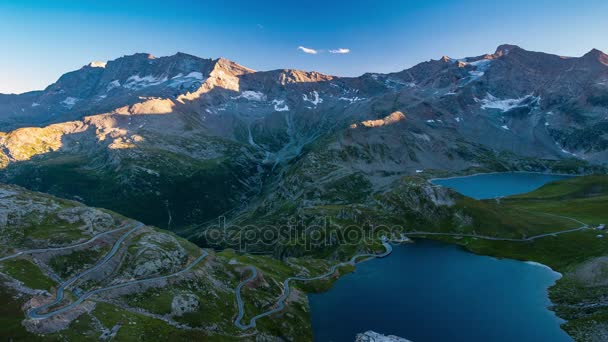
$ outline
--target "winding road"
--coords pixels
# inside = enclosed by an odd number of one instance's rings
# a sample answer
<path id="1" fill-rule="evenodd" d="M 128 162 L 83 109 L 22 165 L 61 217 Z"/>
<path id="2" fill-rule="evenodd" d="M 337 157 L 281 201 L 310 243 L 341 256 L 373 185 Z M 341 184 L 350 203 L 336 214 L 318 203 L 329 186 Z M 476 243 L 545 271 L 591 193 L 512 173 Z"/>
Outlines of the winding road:
<path id="1" fill-rule="evenodd" d="M 86 241 L 72 245 L 60 247 L 53 247 L 41 249 L 34 249 L 30 250 L 20 251 L 14 254 L 0 258 L 0 262 L 4 261 L 18 257 L 22 255 L 29 254 L 42 253 L 46 252 L 62 250 L 71 249 L 83 246 L 91 243 L 103 236 L 111 234 L 118 231 L 126 229 L 129 226 L 125 225 L 115 229 L 100 233 L 94 236 L 90 239 Z"/>
<path id="2" fill-rule="evenodd" d="M 184 268 L 172 274 L 141 279 L 120 283 L 97 289 L 84 293 L 74 301 L 63 307 L 44 313 L 40 312 L 58 304 L 64 299 L 66 290 L 80 279 L 89 274 L 96 271 L 109 262 L 112 258 L 119 250 L 122 243 L 133 233 L 145 225 L 139 222 L 119 238 L 113 245 L 112 249 L 94 266 L 80 273 L 60 284 L 56 292 L 55 298 L 53 301 L 32 309 L 26 312 L 27 317 L 34 319 L 43 319 L 51 317 L 67 311 L 75 307 L 94 295 L 107 291 L 119 288 L 150 281 L 156 281 L 178 276 L 189 271 L 209 255 L 207 251 L 201 249 L 201 255 Z M 91 243 L 103 236 L 108 235 L 129 227 L 126 225 L 121 227 L 98 234 L 86 241 L 72 245 L 60 247 L 55 247 L 20 251 L 11 255 L 0 258 L 0 262 L 19 257 L 23 255 L 71 249 L 83 246 Z"/>
<path id="3" fill-rule="evenodd" d="M 248 266 L 245 268 L 253 273 L 249 277 L 240 283 L 238 285 L 235 291 L 238 309 L 238 314 L 234 324 L 242 330 L 245 330 L 256 326 L 256 321 L 261 318 L 268 316 L 281 311 L 285 308 L 285 302 L 290 293 L 289 281 L 311 281 L 326 278 L 334 274 L 338 268 L 347 265 L 353 265 L 357 264 L 356 259 L 363 257 L 366 258 L 381 258 L 389 255 L 392 251 L 392 246 L 384 238 L 382 243 L 386 250 L 384 253 L 378 254 L 369 254 L 371 253 L 358 254 L 354 256 L 348 261 L 333 265 L 328 272 L 318 276 L 312 277 L 300 277 L 296 276 L 285 279 L 283 283 L 283 291 L 274 308 L 253 317 L 248 324 L 243 324 L 242 321 L 244 314 L 244 303 L 242 299 L 241 292 L 242 288 L 247 284 L 253 281 L 257 276 L 257 269 L 253 266 Z"/>
<path id="4" fill-rule="evenodd" d="M 449 233 L 435 232 L 425 232 L 421 231 L 409 232 L 402 233 L 407 236 L 422 236 L 429 235 L 440 236 L 469 237 L 497 241 L 527 242 L 535 240 L 541 238 L 551 236 L 556 236 L 562 234 L 580 231 L 590 228 L 586 224 L 585 226 L 556 232 L 548 233 L 541 234 L 525 238 L 504 238 L 472 234 Z"/>
<path id="5" fill-rule="evenodd" d="M 189 271 L 206 257 L 208 256 L 208 252 L 201 250 L 201 255 L 196 259 L 181 270 L 172 274 L 141 279 L 120 283 L 97 289 L 84 293 L 74 301 L 67 305 L 52 311 L 44 313 L 38 313 L 60 303 L 64 298 L 64 293 L 67 288 L 86 275 L 97 270 L 108 262 L 118 251 L 121 245 L 128 236 L 140 228 L 144 226 L 143 222 L 138 224 L 118 239 L 114 244 L 111 250 L 94 266 L 64 282 L 60 286 L 57 290 L 55 299 L 51 302 L 35 308 L 30 309 L 26 314 L 30 319 L 43 319 L 48 318 L 69 310 L 80 304 L 92 296 L 103 292 L 144 282 L 162 280 L 180 275 Z"/>
<path id="6" fill-rule="evenodd" d="M 130 235 L 143 226 L 143 223 L 137 223 L 136 226 L 131 229 L 120 237 L 114 244 L 111 250 L 94 266 L 78 274 L 59 285 L 56 292 L 56 296 L 53 301 L 36 308 L 31 309 L 27 313 L 28 317 L 37 319 L 46 318 L 58 313 L 59 310 L 44 314 L 38 314 L 38 312 L 58 304 L 64 299 L 65 290 L 77 281 L 87 275 L 97 270 L 106 264 L 118 251 L 123 241 Z M 67 306 L 65 308 L 69 308 L 72 306 Z"/>
<path id="7" fill-rule="evenodd" d="M 202 254 L 196 259 L 183 269 L 172 274 L 148 278 L 130 281 L 109 286 L 84 293 L 73 302 L 65 306 L 53 311 L 41 314 L 37 313 L 42 310 L 59 302 L 56 301 L 31 310 L 27 312 L 27 316 L 32 319 L 44 319 L 61 313 L 69 310 L 80 304 L 92 296 L 103 292 L 136 284 L 152 281 L 161 280 L 178 276 L 189 271 L 206 257 L 208 256 L 208 252 L 201 250 Z"/>

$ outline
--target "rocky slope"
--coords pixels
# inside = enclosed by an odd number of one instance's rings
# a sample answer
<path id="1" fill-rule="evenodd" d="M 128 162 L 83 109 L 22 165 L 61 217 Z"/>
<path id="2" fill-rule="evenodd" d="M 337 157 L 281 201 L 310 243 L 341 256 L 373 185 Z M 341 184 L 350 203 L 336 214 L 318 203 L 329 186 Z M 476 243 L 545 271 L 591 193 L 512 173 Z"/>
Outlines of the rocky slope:
<path id="1" fill-rule="evenodd" d="M 397 336 L 391 335 L 386 336 L 372 331 L 367 331 L 363 333 L 357 334 L 355 342 L 411 342 L 411 341 Z"/>
<path id="2" fill-rule="evenodd" d="M 299 286 L 293 289 L 286 308 L 281 315 L 267 318 L 255 328 L 244 332 L 233 324 L 237 312 L 235 288 L 246 274 L 245 266 L 255 266 L 259 273 L 258 279 L 242 293 L 248 313 L 245 319 L 273 307 L 275 298 L 281 291 L 279 284 L 288 276 L 320 273 L 330 266 L 328 261 L 311 259 L 278 261 L 267 257 L 241 255 L 232 250 L 217 252 L 201 249 L 191 243 L 168 232 L 149 226 L 138 225 L 135 221 L 105 210 L 85 206 L 79 203 L 25 190 L 21 187 L 0 184 L 0 298 L 2 302 L 0 337 L 4 340 L 27 341 L 94 341 L 111 339 L 122 340 L 171 340 L 175 341 L 241 339 L 292 340 L 301 339 L 312 340 L 307 301 Z M 31 310 L 53 301 L 63 286 L 66 294 L 61 302 L 38 312 L 42 314 L 68 307 L 49 317 L 31 317 Z M 86 298 L 79 304 L 69 307 L 79 298 Z M 101 291 L 89 296 L 90 291 Z"/>

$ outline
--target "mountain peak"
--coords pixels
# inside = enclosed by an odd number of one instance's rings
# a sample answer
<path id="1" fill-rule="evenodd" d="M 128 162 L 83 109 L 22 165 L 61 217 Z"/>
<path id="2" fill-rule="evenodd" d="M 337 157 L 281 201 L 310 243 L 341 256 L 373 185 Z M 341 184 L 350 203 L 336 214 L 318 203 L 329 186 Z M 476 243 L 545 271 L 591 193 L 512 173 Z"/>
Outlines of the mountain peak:
<path id="1" fill-rule="evenodd" d="M 598 62 L 604 65 L 608 66 L 608 55 L 606 54 L 600 50 L 594 48 L 580 58 L 584 59 L 583 60 L 593 61 L 594 62 Z"/>
<path id="2" fill-rule="evenodd" d="M 182 57 L 197 58 L 201 58 L 199 57 L 188 53 L 182 52 L 178 52 L 173 56 L 176 57 Z"/>
<path id="3" fill-rule="evenodd" d="M 117 60 L 124 59 L 145 59 L 152 60 L 157 58 L 151 54 L 147 53 L 136 53 L 129 55 L 125 55 L 117 59 Z"/>
<path id="4" fill-rule="evenodd" d="M 215 63 L 215 68 L 217 68 L 227 70 L 236 75 L 237 74 L 241 75 L 240 74 L 256 72 L 254 70 L 239 64 L 233 61 L 223 57 L 220 57 L 212 61 Z"/>
<path id="5" fill-rule="evenodd" d="M 604 54 L 601 50 L 594 48 L 590 50 L 586 55 L 597 55 Z"/>
<path id="6" fill-rule="evenodd" d="M 105 68 L 107 64 L 107 62 L 96 61 L 92 61 L 86 66 L 93 68 Z"/>
<path id="7" fill-rule="evenodd" d="M 495 53 L 496 56 L 501 56 L 506 55 L 510 52 L 516 49 L 521 49 L 519 46 L 511 44 L 501 44 L 503 45 L 499 45 L 496 50 Z"/>

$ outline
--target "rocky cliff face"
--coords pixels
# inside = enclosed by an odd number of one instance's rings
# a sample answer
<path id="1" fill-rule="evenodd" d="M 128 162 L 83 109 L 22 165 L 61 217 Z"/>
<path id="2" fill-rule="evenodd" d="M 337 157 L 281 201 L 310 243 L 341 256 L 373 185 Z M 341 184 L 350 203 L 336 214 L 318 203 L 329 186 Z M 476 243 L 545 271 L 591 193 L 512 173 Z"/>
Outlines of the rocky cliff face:
<path id="1" fill-rule="evenodd" d="M 575 165 L 606 163 L 608 155 L 608 57 L 596 49 L 577 59 L 530 51 L 511 45 L 500 45 L 493 54 L 459 59 L 447 57 L 425 62 L 403 71 L 389 74 L 367 74 L 352 79 L 294 70 L 257 72 L 222 58 L 211 61 L 184 54 L 158 58 L 142 53 L 103 63 L 94 63 L 67 74 L 42 92 L 0 96 L 0 125 L 6 132 L 0 134 L 1 179 L 9 182 L 111 208 L 164 227 L 179 227 L 252 209 L 276 196 L 300 203 L 348 201 L 386 189 L 398 178 L 432 169 L 458 171 L 473 167 L 491 169 L 518 168 L 519 161 L 579 159 Z M 359 187 L 346 194 L 336 194 L 336 186 L 356 180 Z"/>

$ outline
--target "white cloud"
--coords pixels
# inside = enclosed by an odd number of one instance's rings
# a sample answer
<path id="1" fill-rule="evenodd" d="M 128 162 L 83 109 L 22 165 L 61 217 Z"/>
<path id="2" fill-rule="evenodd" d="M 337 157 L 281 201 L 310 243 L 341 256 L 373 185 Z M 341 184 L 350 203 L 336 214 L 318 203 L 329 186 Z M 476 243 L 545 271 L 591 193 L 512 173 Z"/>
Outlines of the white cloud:
<path id="1" fill-rule="evenodd" d="M 346 48 L 338 48 L 340 49 L 335 49 L 329 50 L 330 53 L 335 54 L 346 54 L 350 53 L 350 49 Z"/>
<path id="2" fill-rule="evenodd" d="M 304 46 L 300 46 L 297 48 L 305 53 L 310 54 L 317 54 L 318 52 L 317 50 L 309 48 L 303 47 Z"/>

